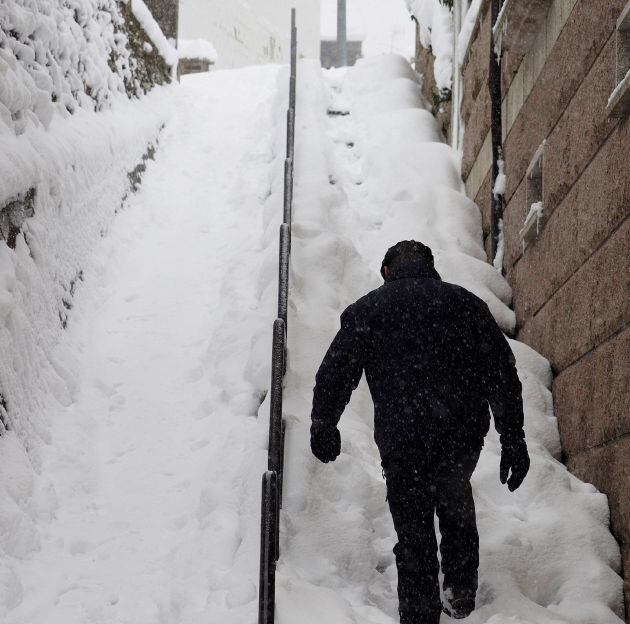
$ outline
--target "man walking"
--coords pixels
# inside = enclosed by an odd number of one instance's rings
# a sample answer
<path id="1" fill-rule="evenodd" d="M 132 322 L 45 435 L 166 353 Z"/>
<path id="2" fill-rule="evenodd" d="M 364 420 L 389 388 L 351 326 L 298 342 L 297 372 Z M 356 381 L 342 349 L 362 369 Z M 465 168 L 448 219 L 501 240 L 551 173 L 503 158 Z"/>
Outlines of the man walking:
<path id="1" fill-rule="evenodd" d="M 312 408 L 311 447 L 313 454 L 323 462 L 333 461 L 340 453 L 339 419 L 364 371 L 374 404 L 374 437 L 380 451 L 389 504 L 398 538 L 394 551 L 398 572 L 400 624 L 438 624 L 442 609 L 454 618 L 464 618 L 474 611 L 479 557 L 479 542 L 470 479 L 479 458 L 490 420 L 489 406 L 501 441 L 500 479 L 512 491 L 519 487 L 529 470 L 529 458 L 524 437 L 521 387 L 511 349 L 484 302 L 465 289 L 442 281 L 434 266 L 431 250 L 417 241 L 402 241 L 389 249 L 380 268 L 385 284 L 358 300 L 341 314 L 341 328 L 329 348 L 317 373 Z M 438 578 L 437 542 L 434 527 L 434 512 L 439 520 L 445 605 L 441 605 Z"/>

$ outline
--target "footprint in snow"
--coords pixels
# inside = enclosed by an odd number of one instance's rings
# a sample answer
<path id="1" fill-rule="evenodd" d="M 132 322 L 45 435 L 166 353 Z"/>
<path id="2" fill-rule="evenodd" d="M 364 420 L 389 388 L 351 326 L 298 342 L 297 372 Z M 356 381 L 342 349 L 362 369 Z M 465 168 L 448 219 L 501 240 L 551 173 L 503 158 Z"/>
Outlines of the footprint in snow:
<path id="1" fill-rule="evenodd" d="M 199 381 L 203 378 L 204 372 L 203 368 L 201 366 L 197 366 L 189 371 L 186 377 L 187 381 L 191 383 L 195 383 Z"/>

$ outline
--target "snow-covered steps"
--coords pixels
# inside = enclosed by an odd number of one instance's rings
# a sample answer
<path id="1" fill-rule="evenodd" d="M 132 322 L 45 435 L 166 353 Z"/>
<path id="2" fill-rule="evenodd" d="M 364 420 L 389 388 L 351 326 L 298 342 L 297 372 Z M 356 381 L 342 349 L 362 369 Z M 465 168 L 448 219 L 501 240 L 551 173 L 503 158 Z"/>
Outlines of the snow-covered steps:
<path id="1" fill-rule="evenodd" d="M 266 465 L 270 332 L 277 305 L 277 236 L 282 213 L 287 68 L 258 67 L 184 78 L 180 92 L 169 96 L 175 111 L 139 191 L 92 252 L 63 340 L 53 352 L 58 374 L 35 388 L 44 441 L 39 476 L 14 434 L 0 438 L 0 619 L 8 624 L 200 624 L 249 624 L 256 619 L 260 524 L 260 475 Z M 281 561 L 278 568 L 277 621 L 281 624 L 390 624 L 397 621 L 392 526 L 372 430 L 370 397 L 362 383 L 342 420 L 343 453 L 334 464 L 321 465 L 310 455 L 308 430 L 313 377 L 344 307 L 381 282 L 377 271 L 386 248 L 400 238 L 417 238 L 433 246 L 441 274 L 483 296 L 505 330 L 513 325 L 508 286 L 483 260 L 479 211 L 463 196 L 455 156 L 440 142 L 408 66 L 393 56 L 365 61 L 347 74 L 323 74 L 316 63 L 300 63 L 292 252 L 289 358 L 285 397 L 287 431 Z M 491 433 L 473 480 L 482 542 L 479 608 L 467 621 L 477 624 L 613 623 L 620 595 L 619 552 L 607 528 L 606 498 L 568 474 L 560 462 L 547 362 L 526 346 L 513 342 L 525 394 L 526 427 L 533 458 L 531 473 L 517 493 L 510 494 L 498 481 L 498 443 Z M 328 116 L 339 105 L 350 115 Z"/>
<path id="2" fill-rule="evenodd" d="M 338 326 L 340 311 L 381 282 L 378 271 L 386 249 L 398 240 L 414 238 L 432 246 L 442 278 L 466 287 L 485 300 L 504 331 L 514 327 L 510 287 L 484 258 L 479 210 L 463 193 L 456 153 L 439 140 L 435 123 L 422 101 L 414 73 L 404 60 L 390 55 L 360 61 L 353 70 L 322 73 L 315 64 L 302 63 L 298 102 L 296 182 L 293 233 L 290 360 L 285 393 L 285 415 L 288 421 L 281 557 L 277 577 L 278 622 L 307 624 L 325 622 L 390 624 L 397 621 L 396 572 L 391 548 L 395 542 L 377 450 L 372 439 L 372 405 L 363 380 L 341 420 L 342 454 L 334 464 L 321 465 L 310 455 L 308 430 L 312 388 L 317 367 Z M 532 461 L 531 472 L 518 492 L 510 493 L 499 481 L 499 444 L 494 430 L 489 434 L 473 480 L 481 542 L 480 586 L 476 610 L 466 621 L 477 624 L 620 623 L 617 613 L 620 606 L 619 549 L 609 532 L 606 497 L 571 475 L 559 461 L 560 449 L 550 390 L 552 373 L 546 360 L 523 344 L 511 340 L 523 386 L 526 428 Z M 327 110 L 350 110 L 349 116 L 327 115 Z"/>

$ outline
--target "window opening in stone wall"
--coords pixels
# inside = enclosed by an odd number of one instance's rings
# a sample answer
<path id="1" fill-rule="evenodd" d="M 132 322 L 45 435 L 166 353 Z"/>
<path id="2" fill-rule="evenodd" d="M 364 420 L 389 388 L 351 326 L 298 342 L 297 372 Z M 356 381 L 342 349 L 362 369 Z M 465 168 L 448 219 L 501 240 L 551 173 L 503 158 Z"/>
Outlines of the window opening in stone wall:
<path id="1" fill-rule="evenodd" d="M 520 232 L 523 247 L 523 251 L 537 238 L 542 228 L 544 178 L 543 174 L 544 166 L 544 148 L 545 142 L 543 142 L 536 152 L 527 170 L 526 177 L 526 215 L 523 227 Z"/>
<path id="2" fill-rule="evenodd" d="M 617 22 L 616 32 L 615 36 L 616 42 L 616 57 L 615 80 L 615 87 L 608 101 L 607 111 L 610 116 L 619 118 L 627 116 L 630 109 L 630 1 L 628 1 Z"/>

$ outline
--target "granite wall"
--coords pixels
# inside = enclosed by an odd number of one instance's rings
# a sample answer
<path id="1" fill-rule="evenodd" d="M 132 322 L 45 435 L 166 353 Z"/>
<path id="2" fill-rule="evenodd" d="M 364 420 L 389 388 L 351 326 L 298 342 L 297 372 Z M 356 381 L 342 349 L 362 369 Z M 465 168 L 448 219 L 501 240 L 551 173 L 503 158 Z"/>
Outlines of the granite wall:
<path id="1" fill-rule="evenodd" d="M 513 305 L 517 316 L 517 337 L 548 357 L 555 373 L 553 391 L 564 456 L 570 470 L 608 495 L 611 513 L 611 528 L 621 545 L 624 571 L 630 576 L 630 224 L 630 124 L 627 114 L 612 116 L 608 101 L 617 84 L 617 22 L 629 3 L 625 0 L 594 3 L 590 0 L 512 0 L 506 7 L 507 24 L 502 43 L 503 148 L 507 177 L 504 218 L 505 252 L 503 269 L 514 291 Z M 462 174 L 468 193 L 482 209 L 485 240 L 490 234 L 490 104 L 488 86 L 489 53 L 493 41 L 489 2 L 484 3 L 462 67 L 463 92 L 461 114 L 464 127 Z M 527 168 L 543 142 L 543 214 L 535 240 L 524 249 L 520 232 L 529 209 L 527 198 Z M 425 52 L 417 58 L 419 72 L 431 64 Z M 626 582 L 626 610 L 630 614 L 630 585 Z"/>

